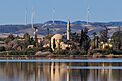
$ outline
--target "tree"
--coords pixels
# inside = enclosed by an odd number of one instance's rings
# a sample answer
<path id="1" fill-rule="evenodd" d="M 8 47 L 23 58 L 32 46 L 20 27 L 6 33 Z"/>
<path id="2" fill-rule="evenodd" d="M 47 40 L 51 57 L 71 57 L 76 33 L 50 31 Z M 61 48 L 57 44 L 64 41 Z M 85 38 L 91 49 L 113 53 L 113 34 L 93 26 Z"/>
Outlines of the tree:
<path id="1" fill-rule="evenodd" d="M 32 45 L 36 46 L 36 42 L 33 37 L 32 37 L 27 33 L 25 33 L 23 37 L 25 40 L 23 41 L 24 45 L 24 48 L 27 48 L 28 45 Z"/>
<path id="2" fill-rule="evenodd" d="M 23 37 L 25 40 L 24 39 L 22 47 L 23 49 L 27 48 L 28 45 L 30 45 L 30 35 L 27 33 L 25 33 Z"/>
<path id="3" fill-rule="evenodd" d="M 6 51 L 6 48 L 3 46 L 0 47 L 0 52 L 5 51 Z"/>
<path id="4" fill-rule="evenodd" d="M 86 51 L 86 53 L 87 53 L 90 46 L 90 41 L 91 41 L 89 36 L 88 36 L 86 31 L 84 30 L 85 31 L 81 30 L 81 35 L 80 42 L 80 46 L 82 50 Z"/>
<path id="5" fill-rule="evenodd" d="M 25 33 L 23 37 L 25 40 L 30 40 L 30 35 L 27 33 Z"/>
<path id="6" fill-rule="evenodd" d="M 7 44 L 11 41 L 15 39 L 14 35 L 13 34 L 9 34 L 7 38 L 5 40 L 6 45 Z"/>
<path id="7" fill-rule="evenodd" d="M 29 41 L 29 44 L 32 45 L 36 46 L 36 42 L 35 42 L 33 37 L 31 37 Z"/>
<path id="8" fill-rule="evenodd" d="M 109 30 L 105 25 L 104 27 L 105 29 L 101 31 L 100 32 L 100 41 L 106 43 L 108 40 L 108 30 Z"/>
<path id="9" fill-rule="evenodd" d="M 121 50 L 122 48 L 122 31 L 118 31 L 114 33 L 113 32 L 112 39 L 113 45 L 113 49 L 115 50 L 118 49 L 116 50 Z"/>
<path id="10" fill-rule="evenodd" d="M 78 43 L 79 43 L 80 38 L 79 34 L 75 32 L 75 33 L 72 34 L 72 41 Z"/>
<path id="11" fill-rule="evenodd" d="M 94 32 L 93 35 L 93 47 L 94 49 L 99 47 L 98 44 L 99 37 L 98 37 L 96 32 Z"/>
<path id="12" fill-rule="evenodd" d="M 19 48 L 23 49 L 21 48 L 23 44 L 24 45 L 20 40 L 14 39 L 15 40 L 10 41 L 7 46 L 7 49 L 10 50 L 17 50 Z"/>
<path id="13" fill-rule="evenodd" d="M 10 35 L 6 38 L 12 39 L 11 40 L 15 39 L 15 38 L 13 34 L 8 34 Z"/>

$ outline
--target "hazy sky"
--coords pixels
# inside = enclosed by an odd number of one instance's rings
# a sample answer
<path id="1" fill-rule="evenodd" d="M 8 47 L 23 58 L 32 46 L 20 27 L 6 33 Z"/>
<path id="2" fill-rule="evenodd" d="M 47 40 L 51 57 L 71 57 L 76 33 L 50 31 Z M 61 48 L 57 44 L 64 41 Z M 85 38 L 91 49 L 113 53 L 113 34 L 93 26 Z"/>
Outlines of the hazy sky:
<path id="1" fill-rule="evenodd" d="M 88 3 L 90 6 L 90 21 L 94 22 L 95 21 L 103 21 L 107 22 L 112 21 L 122 21 L 122 0 L 0 0 L 0 24 L 24 24 L 25 22 L 25 11 L 27 7 L 27 22 L 30 23 L 31 21 L 31 17 L 32 7 L 35 11 L 35 20 L 34 18 L 35 23 L 38 23 L 47 21 L 52 19 L 53 7 L 55 10 L 55 20 L 62 20 L 67 21 L 67 19 L 70 19 L 71 21 L 82 20 L 86 20 L 87 17 L 86 12 L 87 14 L 87 9 Z"/>

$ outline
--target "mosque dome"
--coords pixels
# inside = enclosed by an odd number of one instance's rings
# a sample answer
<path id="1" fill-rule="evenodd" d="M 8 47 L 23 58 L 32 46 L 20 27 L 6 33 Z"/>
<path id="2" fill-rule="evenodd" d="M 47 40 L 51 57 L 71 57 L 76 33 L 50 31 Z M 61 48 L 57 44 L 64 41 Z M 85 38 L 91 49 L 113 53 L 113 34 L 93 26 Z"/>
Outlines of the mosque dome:
<path id="1" fill-rule="evenodd" d="M 59 40 L 62 39 L 62 35 L 60 34 L 55 34 L 51 39 Z"/>

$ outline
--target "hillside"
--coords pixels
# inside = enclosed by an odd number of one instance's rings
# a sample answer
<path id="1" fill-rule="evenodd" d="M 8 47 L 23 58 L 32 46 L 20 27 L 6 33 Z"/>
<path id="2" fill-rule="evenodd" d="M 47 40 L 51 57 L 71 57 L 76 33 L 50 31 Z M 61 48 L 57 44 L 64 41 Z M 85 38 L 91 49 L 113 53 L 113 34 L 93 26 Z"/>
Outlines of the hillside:
<path id="1" fill-rule="evenodd" d="M 76 32 L 81 31 L 79 30 L 86 28 L 84 27 L 88 27 L 89 29 L 89 35 L 92 35 L 94 31 L 95 32 L 99 32 L 98 33 L 103 29 L 106 27 L 104 26 L 106 26 L 112 30 L 109 31 L 110 35 L 114 32 L 118 30 L 117 29 L 120 25 L 120 27 L 122 26 L 122 22 L 110 22 L 106 23 L 102 22 L 89 22 L 89 26 L 87 26 L 85 21 L 75 21 L 71 23 L 71 28 L 72 32 Z M 51 34 L 58 33 L 64 34 L 66 31 L 66 26 L 67 22 L 63 21 L 56 21 L 53 23 L 52 21 L 48 21 L 44 23 L 34 24 L 34 26 L 38 27 L 38 34 L 45 35 L 47 34 L 47 29 L 48 27 Z M 34 31 L 29 23 L 28 25 L 24 26 L 26 25 L 0 25 L 0 33 L 12 33 L 17 34 L 24 33 L 28 33 L 32 35 L 33 35 L 33 31 Z"/>

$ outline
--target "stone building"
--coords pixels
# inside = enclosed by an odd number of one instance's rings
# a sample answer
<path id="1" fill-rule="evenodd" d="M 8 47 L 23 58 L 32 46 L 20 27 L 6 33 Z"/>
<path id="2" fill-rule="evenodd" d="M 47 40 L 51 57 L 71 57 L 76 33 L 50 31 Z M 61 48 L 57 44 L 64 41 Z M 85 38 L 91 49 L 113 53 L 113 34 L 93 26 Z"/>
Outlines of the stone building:
<path id="1" fill-rule="evenodd" d="M 63 36 L 60 34 L 55 34 L 51 39 L 51 47 L 53 51 L 56 49 L 65 49 L 69 46 L 63 42 Z"/>

